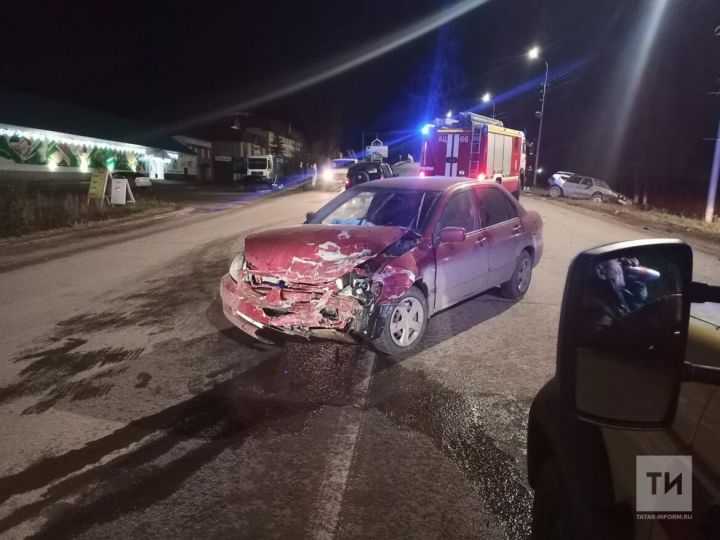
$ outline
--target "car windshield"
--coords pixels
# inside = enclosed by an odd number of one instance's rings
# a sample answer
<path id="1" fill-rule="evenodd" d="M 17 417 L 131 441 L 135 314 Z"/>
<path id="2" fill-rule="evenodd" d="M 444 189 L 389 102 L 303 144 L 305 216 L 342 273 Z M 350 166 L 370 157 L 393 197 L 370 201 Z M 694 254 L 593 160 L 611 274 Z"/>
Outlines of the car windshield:
<path id="1" fill-rule="evenodd" d="M 599 187 L 604 188 L 609 190 L 611 189 L 609 185 L 605 182 L 601 180 L 595 180 L 595 184 Z"/>
<path id="2" fill-rule="evenodd" d="M 439 197 L 439 192 L 433 191 L 378 189 L 369 189 L 353 193 L 347 200 L 338 199 L 337 204 L 327 209 L 327 213 L 319 222 L 323 224 L 333 225 L 398 226 L 422 233 L 425 229 L 432 210 Z"/>
<path id="3" fill-rule="evenodd" d="M 343 160 L 333 160 L 331 163 L 331 168 L 335 169 L 342 168 L 346 168 L 355 163 L 355 160 L 347 159 Z"/>
<path id="4" fill-rule="evenodd" d="M 267 169 L 267 158 L 263 157 L 250 157 L 248 160 L 248 169 Z"/>

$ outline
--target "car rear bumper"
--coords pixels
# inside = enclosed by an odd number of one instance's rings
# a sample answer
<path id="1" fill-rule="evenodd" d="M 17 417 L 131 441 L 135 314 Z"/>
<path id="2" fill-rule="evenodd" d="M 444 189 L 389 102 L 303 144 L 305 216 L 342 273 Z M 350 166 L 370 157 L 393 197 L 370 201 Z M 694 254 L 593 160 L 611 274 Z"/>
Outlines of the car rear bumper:
<path id="1" fill-rule="evenodd" d="M 220 281 L 220 293 L 225 317 L 234 325 L 244 332 L 262 341 L 268 341 L 258 334 L 265 329 L 289 335 L 305 337 L 316 337 L 341 341 L 355 341 L 348 331 L 355 317 L 362 308 L 354 298 L 342 297 L 328 292 L 321 300 L 291 302 L 283 298 L 281 288 L 265 296 L 255 293 L 249 285 L 242 283 L 238 284 L 229 274 L 225 274 Z M 327 310 L 334 310 L 337 315 L 329 318 Z"/>
<path id="2" fill-rule="evenodd" d="M 345 184 L 347 173 L 343 172 L 341 173 L 334 173 L 330 175 L 319 175 L 318 179 L 321 184 L 328 185 L 333 185 L 340 186 Z"/>

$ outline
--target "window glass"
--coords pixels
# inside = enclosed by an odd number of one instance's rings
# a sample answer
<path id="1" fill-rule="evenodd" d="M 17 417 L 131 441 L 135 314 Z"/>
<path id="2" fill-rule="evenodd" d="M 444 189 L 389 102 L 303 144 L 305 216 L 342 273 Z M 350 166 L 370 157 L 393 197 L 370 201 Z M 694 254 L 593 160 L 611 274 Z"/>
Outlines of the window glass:
<path id="1" fill-rule="evenodd" d="M 438 231 L 446 227 L 463 227 L 467 233 L 476 229 L 470 190 L 467 190 L 453 196 L 449 201 L 443 212 L 438 228 Z"/>
<path id="2" fill-rule="evenodd" d="M 398 226 L 411 229 L 422 233 L 431 214 L 434 203 L 439 197 L 439 192 L 429 192 L 409 190 L 399 190 L 380 189 L 357 192 L 347 191 L 346 200 L 340 198 L 328 204 L 335 206 L 318 222 L 329 225 Z M 321 217 L 324 213 L 324 208 L 317 212 Z"/>
<path id="3" fill-rule="evenodd" d="M 478 213 L 482 227 L 488 227 L 518 217 L 515 209 L 507 199 L 505 195 L 498 189 L 488 187 L 475 190 L 478 207 Z"/>
<path id="4" fill-rule="evenodd" d="M 342 168 L 346 168 L 354 164 L 356 160 L 350 159 L 336 159 L 331 162 L 331 168 L 335 169 Z"/>
<path id="5" fill-rule="evenodd" d="M 576 184 L 580 182 L 581 179 L 582 178 L 576 175 L 571 175 L 570 177 L 566 179 L 567 182 L 574 183 Z"/>
<path id="6" fill-rule="evenodd" d="M 592 185 L 592 179 L 587 177 L 585 178 L 583 178 L 579 185 L 588 186 Z"/>

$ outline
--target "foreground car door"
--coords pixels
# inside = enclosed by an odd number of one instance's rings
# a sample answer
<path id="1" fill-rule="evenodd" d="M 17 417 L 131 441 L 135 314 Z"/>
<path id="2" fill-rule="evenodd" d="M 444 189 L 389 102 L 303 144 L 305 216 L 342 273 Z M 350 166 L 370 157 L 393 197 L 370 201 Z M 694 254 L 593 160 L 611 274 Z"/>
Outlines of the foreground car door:
<path id="1" fill-rule="evenodd" d="M 480 222 L 489 244 L 489 272 L 488 287 L 494 287 L 509 280 L 512 276 L 524 237 L 527 233 L 523 231 L 521 223 L 514 205 L 508 200 L 508 196 L 499 188 L 491 186 L 478 186 L 474 188 Z"/>
<path id="2" fill-rule="evenodd" d="M 435 310 L 446 308 L 487 288 L 487 280 L 489 247 L 486 236 L 476 225 L 475 210 L 471 191 L 467 189 L 451 196 L 445 207 L 435 230 L 436 254 L 436 301 Z M 464 242 L 443 243 L 439 242 L 439 232 L 445 227 L 462 227 L 467 232 Z"/>

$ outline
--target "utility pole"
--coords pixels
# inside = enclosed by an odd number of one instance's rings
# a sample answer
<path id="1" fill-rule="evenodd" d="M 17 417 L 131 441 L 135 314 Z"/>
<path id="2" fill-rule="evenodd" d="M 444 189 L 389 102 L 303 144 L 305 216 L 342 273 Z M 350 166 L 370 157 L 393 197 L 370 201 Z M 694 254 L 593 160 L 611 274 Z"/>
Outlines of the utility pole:
<path id="1" fill-rule="evenodd" d="M 539 162 L 541 140 L 544 115 L 544 109 L 546 92 L 549 66 L 546 60 L 545 64 L 546 66 L 545 76 L 543 86 L 541 106 L 539 127 L 537 144 L 535 151 L 535 162 L 533 172 L 533 186 L 536 187 L 537 173 Z"/>
<path id="2" fill-rule="evenodd" d="M 712 223 L 714 215 L 718 183 L 718 178 L 720 174 L 720 120 L 719 122 L 717 135 L 715 141 L 715 146 L 713 162 L 708 190 L 708 193 L 704 218 L 704 222 Z M 714 37 L 720 37 L 720 25 L 714 29 Z M 720 91 L 710 92 L 711 95 L 720 96 Z"/>
<path id="3" fill-rule="evenodd" d="M 719 120 L 717 136 L 715 142 L 715 148 L 712 168 L 711 173 L 704 219 L 705 222 L 712 223 L 714 215 L 715 203 L 717 192 L 718 182 L 718 178 L 720 175 L 720 122 Z"/>
<path id="4" fill-rule="evenodd" d="M 365 133 L 363 130 L 362 134 L 362 138 L 361 155 L 363 158 L 364 160 L 365 154 Z"/>

